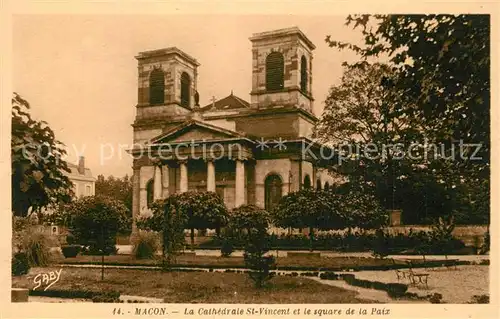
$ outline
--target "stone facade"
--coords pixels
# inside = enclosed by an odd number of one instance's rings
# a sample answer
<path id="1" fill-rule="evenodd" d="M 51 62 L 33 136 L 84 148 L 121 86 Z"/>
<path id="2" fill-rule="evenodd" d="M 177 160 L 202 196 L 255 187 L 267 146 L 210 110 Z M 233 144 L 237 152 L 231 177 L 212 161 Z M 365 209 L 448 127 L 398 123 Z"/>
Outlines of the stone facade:
<path id="1" fill-rule="evenodd" d="M 95 196 L 95 184 L 96 178 L 92 174 L 91 170 L 85 166 L 85 162 L 84 157 L 80 157 L 78 165 L 75 165 L 71 163 L 68 163 L 68 167 L 70 170 L 70 172 L 65 174 L 70 180 L 73 184 L 73 189 L 75 197 L 90 196 Z"/>
<path id="2" fill-rule="evenodd" d="M 205 106 L 196 105 L 197 69 L 199 65 L 194 58 L 176 48 L 171 48 L 140 53 L 137 57 L 139 68 L 139 88 L 136 118 L 133 124 L 135 148 L 131 152 L 134 157 L 133 196 L 133 217 L 148 213 L 151 202 L 175 193 L 190 191 L 213 191 L 221 196 L 229 209 L 245 204 L 253 204 L 270 210 L 282 196 L 305 187 L 327 187 L 337 182 L 320 165 L 318 161 L 304 154 L 302 145 L 313 142 L 310 137 L 317 119 L 312 112 L 312 64 L 314 45 L 297 27 L 256 34 L 250 38 L 253 46 L 253 61 L 251 103 L 231 94 L 222 99 Z M 150 104 L 150 74 L 156 68 L 164 73 L 164 104 Z M 181 75 L 183 71 L 190 76 L 190 105 L 181 105 Z M 281 52 L 283 65 L 278 65 L 274 70 L 266 69 L 266 56 L 272 52 Z M 276 76 L 276 81 L 284 81 L 280 90 L 266 90 L 266 80 L 271 76 Z M 276 70 L 284 70 L 281 75 Z"/>

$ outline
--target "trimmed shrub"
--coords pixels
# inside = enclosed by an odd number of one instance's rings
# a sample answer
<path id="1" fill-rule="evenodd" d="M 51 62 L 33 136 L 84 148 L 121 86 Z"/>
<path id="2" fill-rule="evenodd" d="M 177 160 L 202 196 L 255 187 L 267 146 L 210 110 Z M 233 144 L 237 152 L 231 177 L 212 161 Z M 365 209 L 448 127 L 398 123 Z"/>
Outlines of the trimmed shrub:
<path id="1" fill-rule="evenodd" d="M 341 276 L 332 272 L 325 272 L 320 274 L 320 279 L 327 280 L 338 280 L 342 277 Z"/>
<path id="2" fill-rule="evenodd" d="M 152 232 L 144 231 L 139 231 L 133 240 L 133 249 L 132 254 L 138 259 L 152 259 L 155 257 L 156 253 L 160 248 L 160 243 L 157 234 Z"/>
<path id="3" fill-rule="evenodd" d="M 234 250 L 233 243 L 231 239 L 230 239 L 227 238 L 222 241 L 221 250 L 221 256 L 224 257 L 228 257 L 232 254 Z"/>
<path id="4" fill-rule="evenodd" d="M 408 288 L 409 287 L 405 284 L 397 283 L 388 283 L 390 284 L 385 284 L 385 289 L 390 297 L 400 297 L 404 296 Z"/>
<path id="5" fill-rule="evenodd" d="M 77 245 L 66 245 L 61 247 L 62 252 L 65 258 L 74 258 L 79 254 L 81 250 L 81 246 Z"/>
<path id="6" fill-rule="evenodd" d="M 17 276 L 25 275 L 29 272 L 30 266 L 27 255 L 23 252 L 19 252 L 15 254 L 14 255 L 12 259 L 12 275 Z"/>

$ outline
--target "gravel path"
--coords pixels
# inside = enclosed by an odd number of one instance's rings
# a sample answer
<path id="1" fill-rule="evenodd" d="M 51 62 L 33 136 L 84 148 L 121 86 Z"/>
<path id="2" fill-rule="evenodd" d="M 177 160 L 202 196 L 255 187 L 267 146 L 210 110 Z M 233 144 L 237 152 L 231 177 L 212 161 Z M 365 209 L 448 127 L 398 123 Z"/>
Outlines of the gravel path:
<path id="1" fill-rule="evenodd" d="M 428 270 L 422 269 L 415 270 L 415 273 L 429 273 L 428 283 L 429 289 L 426 289 L 424 285 L 420 285 L 416 287 L 410 287 L 408 291 L 424 296 L 429 294 L 438 293 L 443 294 L 443 302 L 448 303 L 459 303 L 463 304 L 471 301 L 474 295 L 478 295 L 489 294 L 489 266 L 458 266 L 457 269 L 437 268 L 433 270 L 429 269 Z M 388 271 L 362 271 L 354 273 L 356 278 L 360 279 L 383 282 L 387 283 L 392 282 L 397 282 L 396 272 L 393 269 Z M 403 283 L 409 283 L 406 279 Z"/>

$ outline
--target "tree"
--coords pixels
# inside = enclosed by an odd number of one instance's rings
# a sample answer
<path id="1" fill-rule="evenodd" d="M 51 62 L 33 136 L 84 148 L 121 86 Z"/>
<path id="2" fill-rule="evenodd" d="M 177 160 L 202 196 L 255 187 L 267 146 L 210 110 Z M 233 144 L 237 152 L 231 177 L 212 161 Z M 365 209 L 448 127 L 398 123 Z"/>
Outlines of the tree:
<path id="1" fill-rule="evenodd" d="M 179 205 L 179 194 L 174 194 L 166 199 L 155 201 L 151 207 L 152 213 L 150 216 L 143 217 L 137 220 L 137 226 L 139 229 L 150 230 L 162 233 L 162 259 L 163 267 L 167 269 L 173 264 L 179 251 L 183 249 L 185 240 L 184 232 L 186 221 L 186 216 L 180 213 L 178 209 Z"/>
<path id="2" fill-rule="evenodd" d="M 187 192 L 175 195 L 177 199 L 176 208 L 177 212 L 185 216 L 186 222 L 185 228 L 190 229 L 191 245 L 192 249 L 194 249 L 194 229 L 200 230 L 203 229 L 216 229 L 218 235 L 221 227 L 227 223 L 228 217 L 227 209 L 222 199 L 214 192 Z"/>
<path id="3" fill-rule="evenodd" d="M 113 199 L 121 201 L 127 208 L 131 217 L 132 211 L 132 178 L 126 175 L 122 178 L 116 178 L 111 175 L 106 178 L 102 175 L 98 175 L 95 185 L 96 194 L 109 197 Z"/>
<path id="4" fill-rule="evenodd" d="M 270 271 L 275 268 L 276 264 L 274 256 L 266 255 L 270 249 L 271 245 L 271 240 L 268 232 L 268 228 L 270 224 L 270 214 L 265 210 L 253 205 L 242 205 L 232 211 L 229 223 L 229 227 L 241 230 L 246 230 L 246 234 L 244 235 L 245 247 L 244 257 L 245 265 L 250 269 L 249 276 L 254 282 L 256 288 L 261 288 L 275 275 Z"/>
<path id="5" fill-rule="evenodd" d="M 467 204 L 477 214 L 485 216 L 489 215 L 490 135 L 489 125 L 490 93 L 490 18 L 486 15 L 357 15 L 348 17 L 346 23 L 360 29 L 364 39 L 364 44 L 360 46 L 336 41 L 329 36 L 325 39 L 329 45 L 341 49 L 350 49 L 359 54 L 361 60 L 350 66 L 355 67 L 366 65 L 368 60 L 382 56 L 388 60 L 393 76 L 382 83 L 384 89 L 393 90 L 398 93 L 395 105 L 396 114 L 418 120 L 411 126 L 421 129 L 421 138 L 425 138 L 429 144 L 442 145 L 447 150 L 438 156 L 429 156 L 416 167 L 412 166 L 410 171 L 414 176 L 423 173 L 429 186 L 440 188 L 447 202 L 447 210 L 441 212 L 442 216 L 455 215 L 458 207 L 463 206 L 463 198 L 469 199 Z M 482 196 L 484 205 L 478 205 L 474 198 L 481 197 L 481 193 L 488 195 Z M 462 142 L 459 152 L 451 147 Z M 410 140 L 416 136 L 409 135 L 405 138 Z M 411 189 L 407 187 L 407 193 L 412 194 Z M 432 209 L 438 211 L 437 207 Z"/>
<path id="6" fill-rule="evenodd" d="M 232 210 L 229 218 L 228 227 L 232 229 L 236 230 L 240 231 L 245 229 L 248 235 L 250 233 L 252 228 L 259 229 L 267 229 L 271 222 L 271 217 L 269 213 L 265 210 L 254 205 L 242 205 Z"/>
<path id="7" fill-rule="evenodd" d="M 98 196 L 90 196 L 80 198 L 65 206 L 64 211 L 65 217 L 58 219 L 67 223 L 62 226 L 67 226 L 77 242 L 89 250 L 90 254 L 108 254 L 115 253 L 116 235 L 128 229 L 130 222 L 125 206 L 120 202 L 106 197 Z"/>
<path id="8" fill-rule="evenodd" d="M 44 208 L 71 201 L 72 195 L 72 183 L 65 174 L 70 171 L 66 162 L 61 159 L 67 154 L 62 143 L 55 138 L 55 134 L 46 122 L 33 120 L 29 114 L 30 104 L 18 94 L 14 93 L 12 100 L 12 128 L 11 155 L 12 209 L 15 216 L 27 216 L 31 212 L 40 211 Z"/>
<path id="9" fill-rule="evenodd" d="M 289 227 L 294 228 L 309 228 L 310 248 L 313 251 L 314 233 L 314 229 L 344 229 L 346 226 L 345 221 L 339 213 L 336 206 L 335 197 L 328 192 L 324 191 L 319 191 L 311 189 L 305 189 L 300 191 L 290 193 L 283 197 L 273 212 L 273 221 L 276 226 L 285 228 Z"/>
<path id="10" fill-rule="evenodd" d="M 381 204 L 388 209 L 395 209 L 400 205 L 396 191 L 400 189 L 401 179 L 415 169 L 415 162 L 398 154 L 413 141 L 421 137 L 422 130 L 417 121 L 400 112 L 401 101 L 398 96 L 398 92 L 391 87 L 384 86 L 384 82 L 388 82 L 394 75 L 390 66 L 384 64 L 376 63 L 353 66 L 346 66 L 342 79 L 341 84 L 331 87 L 329 94 L 325 102 L 325 108 L 321 118 L 315 130 L 315 136 L 325 143 L 333 144 L 341 153 L 343 160 L 330 168 L 336 173 L 349 176 L 350 183 L 354 185 L 362 185 L 371 192 L 375 192 Z"/>

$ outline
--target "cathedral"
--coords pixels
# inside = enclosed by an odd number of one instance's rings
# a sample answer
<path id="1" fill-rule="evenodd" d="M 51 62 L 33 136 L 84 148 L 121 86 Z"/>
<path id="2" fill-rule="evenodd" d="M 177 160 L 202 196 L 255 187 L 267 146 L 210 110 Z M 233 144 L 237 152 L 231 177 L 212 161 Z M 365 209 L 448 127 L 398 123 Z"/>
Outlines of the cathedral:
<path id="1" fill-rule="evenodd" d="M 313 81 L 312 64 L 314 45 L 300 29 L 295 27 L 253 34 L 250 38 L 252 45 L 252 88 L 249 101 L 232 94 L 203 106 L 199 106 L 199 94 L 197 90 L 197 73 L 200 66 L 196 59 L 176 47 L 138 53 L 138 100 L 133 128 L 134 147 L 131 152 L 133 159 L 133 218 L 149 213 L 149 207 L 156 199 L 165 198 L 171 194 L 190 191 L 210 191 L 220 194 L 229 210 L 244 204 L 253 204 L 271 211 L 283 195 L 305 188 L 328 188 L 333 182 L 332 177 L 322 167 L 321 159 L 312 154 L 321 146 L 312 140 L 311 135 L 317 118 L 313 113 Z"/>

